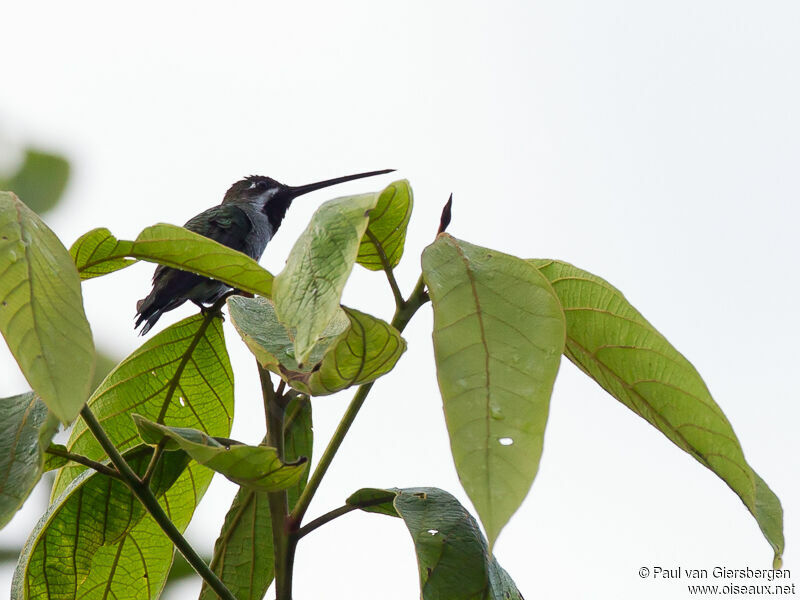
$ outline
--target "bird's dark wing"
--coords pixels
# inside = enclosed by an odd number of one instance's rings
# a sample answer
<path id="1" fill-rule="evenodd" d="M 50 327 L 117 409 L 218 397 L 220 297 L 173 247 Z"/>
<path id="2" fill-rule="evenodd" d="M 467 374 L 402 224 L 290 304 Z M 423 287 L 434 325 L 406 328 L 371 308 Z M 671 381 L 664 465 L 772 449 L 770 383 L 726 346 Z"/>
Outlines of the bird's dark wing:
<path id="1" fill-rule="evenodd" d="M 202 235 L 240 252 L 244 250 L 247 237 L 252 228 L 252 224 L 246 213 L 233 204 L 215 206 L 197 215 L 185 223 L 184 227 L 189 230 Z M 153 281 L 156 282 L 167 267 L 159 264 L 153 276 Z"/>

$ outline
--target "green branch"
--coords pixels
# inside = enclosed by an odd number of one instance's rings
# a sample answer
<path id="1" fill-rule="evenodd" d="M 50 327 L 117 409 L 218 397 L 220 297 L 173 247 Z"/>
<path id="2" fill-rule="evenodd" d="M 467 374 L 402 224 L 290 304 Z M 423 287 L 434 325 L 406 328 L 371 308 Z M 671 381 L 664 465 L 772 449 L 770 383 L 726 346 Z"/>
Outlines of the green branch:
<path id="1" fill-rule="evenodd" d="M 201 558 L 180 532 L 163 509 L 150 489 L 133 470 L 111 441 L 100 423 L 87 405 L 84 405 L 81 415 L 87 426 L 100 444 L 118 471 L 121 478 L 134 494 L 187 561 L 218 595 L 223 600 L 237 600 L 233 594 Z"/>
<path id="2" fill-rule="evenodd" d="M 72 453 L 57 447 L 52 446 L 46 449 L 46 452 L 51 455 L 61 457 L 76 463 L 90 468 L 102 474 L 118 479 L 123 479 L 117 469 L 113 469 L 102 463 L 90 459 L 82 455 Z"/>
<path id="3" fill-rule="evenodd" d="M 289 517 L 291 528 L 298 528 L 320 483 L 370 391 L 375 382 L 370 382 L 360 386 L 353 397 L 308 482 Z M 418 309 L 429 299 L 422 276 L 421 276 L 408 299 L 398 306 L 391 324 L 401 333 Z"/>

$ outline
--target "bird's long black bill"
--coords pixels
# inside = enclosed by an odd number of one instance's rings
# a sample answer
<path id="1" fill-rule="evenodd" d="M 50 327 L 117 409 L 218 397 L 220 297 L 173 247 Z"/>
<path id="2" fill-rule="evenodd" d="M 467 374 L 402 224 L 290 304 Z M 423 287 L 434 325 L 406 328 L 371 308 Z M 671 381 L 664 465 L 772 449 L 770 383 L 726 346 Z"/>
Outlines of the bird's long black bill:
<path id="1" fill-rule="evenodd" d="M 395 169 L 383 169 L 385 170 L 374 171 L 345 176 L 340 177 L 300 186 L 287 186 L 288 192 L 292 198 L 320 189 L 353 180 L 380 175 L 392 172 Z"/>

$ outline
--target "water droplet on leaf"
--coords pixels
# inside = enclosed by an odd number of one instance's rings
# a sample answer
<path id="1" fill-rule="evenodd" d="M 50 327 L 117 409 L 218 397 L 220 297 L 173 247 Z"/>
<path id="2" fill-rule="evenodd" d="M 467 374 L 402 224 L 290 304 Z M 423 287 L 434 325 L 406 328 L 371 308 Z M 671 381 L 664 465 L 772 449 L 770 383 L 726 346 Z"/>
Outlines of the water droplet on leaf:
<path id="1" fill-rule="evenodd" d="M 513 439 L 508 437 L 502 437 L 504 438 L 499 438 L 498 440 L 500 444 L 505 446 L 509 446 L 513 444 Z"/>

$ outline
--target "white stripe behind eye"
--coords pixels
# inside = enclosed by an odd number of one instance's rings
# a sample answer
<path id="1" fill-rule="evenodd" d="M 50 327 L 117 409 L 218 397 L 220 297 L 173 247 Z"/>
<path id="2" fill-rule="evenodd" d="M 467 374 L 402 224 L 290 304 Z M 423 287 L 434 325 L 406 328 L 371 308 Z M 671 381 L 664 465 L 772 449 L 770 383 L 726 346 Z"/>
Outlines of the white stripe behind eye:
<path id="1" fill-rule="evenodd" d="M 252 181 L 248 189 L 254 189 L 256 187 L 257 183 Z"/>

